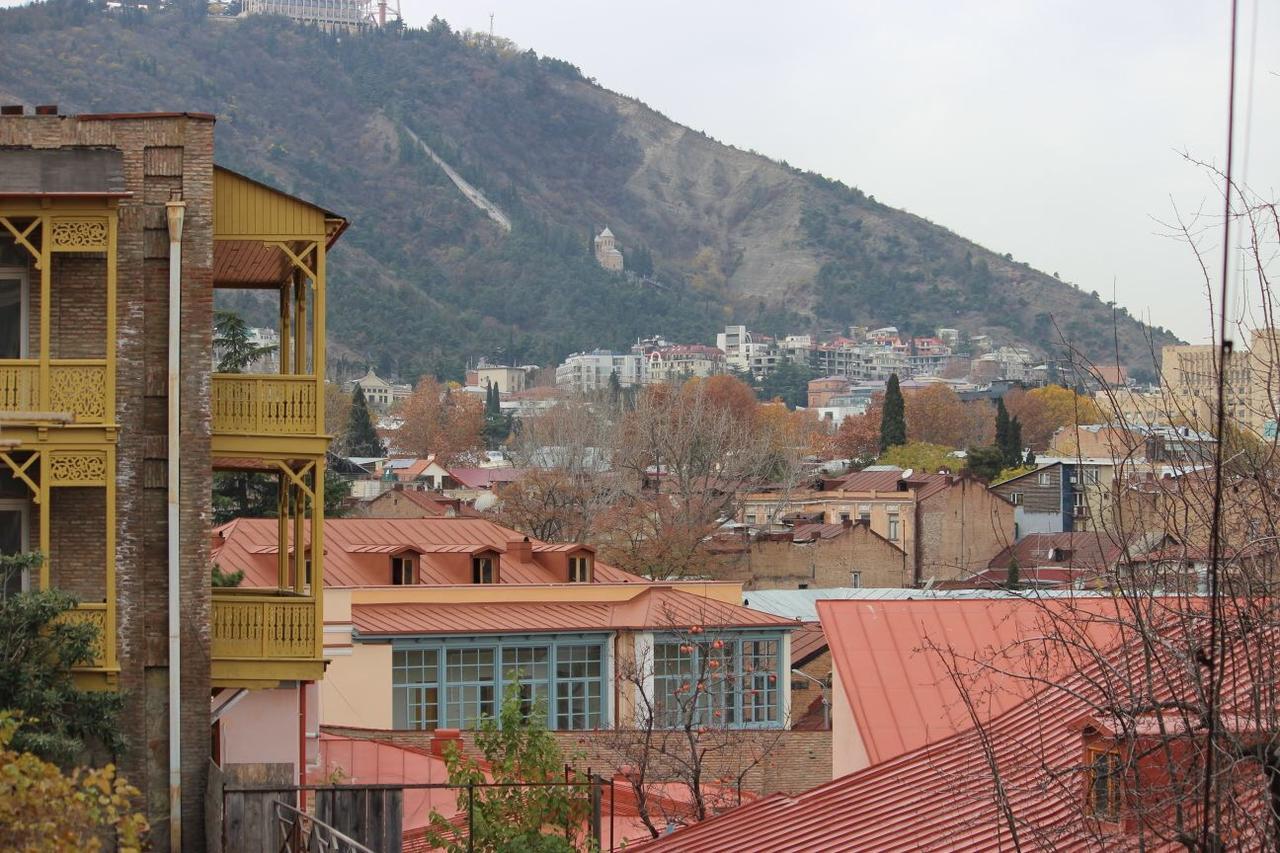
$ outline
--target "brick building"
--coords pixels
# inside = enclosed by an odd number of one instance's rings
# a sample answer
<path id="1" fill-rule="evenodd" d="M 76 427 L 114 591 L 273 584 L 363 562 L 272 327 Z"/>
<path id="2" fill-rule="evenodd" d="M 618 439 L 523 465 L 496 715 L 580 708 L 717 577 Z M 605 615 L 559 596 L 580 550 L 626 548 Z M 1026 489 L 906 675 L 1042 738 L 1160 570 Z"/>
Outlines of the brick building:
<path id="1" fill-rule="evenodd" d="M 347 223 L 333 214 L 213 165 L 214 117 L 188 113 L 61 116 L 51 107 L 31 116 L 8 107 L 0 117 L 0 289 L 9 311 L 0 331 L 0 421 L 12 446 L 0 453 L 0 518 L 9 537 L 0 548 L 39 550 L 46 559 L 22 586 L 65 588 L 81 600 L 73 616 L 101 629 L 95 658 L 76 669 L 77 681 L 87 688 L 124 691 L 129 701 L 121 723 L 127 746 L 117 763 L 142 793 L 155 849 L 204 848 L 204 790 L 210 762 L 255 755 L 245 738 L 266 737 L 299 762 L 309 684 L 323 674 L 319 581 L 322 576 L 322 509 L 310 499 L 322 489 L 324 461 L 323 398 L 325 252 Z M 214 468 L 269 470 L 281 486 L 277 574 L 265 590 L 213 590 L 210 583 L 211 485 Z M 280 293 L 280 376 L 212 374 L 213 288 L 250 286 Z M 287 546 L 309 534 L 317 552 Z M 222 713 L 241 722 L 221 731 Z"/>
<path id="2" fill-rule="evenodd" d="M 907 579 L 887 585 L 918 585 L 929 581 L 968 577 L 986 569 L 989 559 L 1014 540 L 1014 506 L 974 478 L 944 474 L 918 474 L 887 466 L 878 466 L 833 480 L 822 480 L 809 489 L 781 494 L 768 491 L 744 497 L 741 521 L 768 530 L 791 519 L 828 524 L 860 520 L 875 534 L 900 548 L 907 556 Z"/>
<path id="3" fill-rule="evenodd" d="M 717 565 L 717 577 L 741 582 L 745 589 L 807 589 L 850 587 L 903 587 L 912 584 L 911 562 L 903 548 L 872 530 L 869 521 L 848 520 L 834 523 L 798 523 L 786 530 L 751 534 L 746 530 L 714 539 L 707 547 L 722 558 Z"/>

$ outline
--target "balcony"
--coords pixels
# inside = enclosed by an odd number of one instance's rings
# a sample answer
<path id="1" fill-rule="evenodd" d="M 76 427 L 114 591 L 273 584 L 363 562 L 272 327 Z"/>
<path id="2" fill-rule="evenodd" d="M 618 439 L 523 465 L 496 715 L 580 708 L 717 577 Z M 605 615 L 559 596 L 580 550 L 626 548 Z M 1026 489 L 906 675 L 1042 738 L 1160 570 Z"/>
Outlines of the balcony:
<path id="1" fill-rule="evenodd" d="M 322 392 L 320 380 L 312 375 L 284 374 L 214 374 L 212 382 L 213 451 L 216 456 L 222 453 L 235 454 L 258 451 L 265 453 L 308 455 L 323 455 L 327 444 L 317 400 Z"/>
<path id="2" fill-rule="evenodd" d="M 214 686 L 264 686 L 284 680 L 319 680 L 323 675 L 324 665 L 322 657 L 320 602 L 314 598 L 277 590 L 215 589 L 213 593 L 213 612 L 211 622 L 211 678 Z"/>
<path id="3" fill-rule="evenodd" d="M 113 685 L 118 668 L 115 662 L 113 630 L 110 626 L 110 620 L 107 603 L 81 603 L 76 608 L 61 614 L 60 621 L 71 624 L 88 624 L 97 628 L 97 640 L 92 649 L 93 655 L 91 659 L 73 669 L 78 685 L 83 689 L 99 688 Z"/>
<path id="4" fill-rule="evenodd" d="M 35 359 L 0 359 L 0 412 L 11 414 L 6 420 L 19 420 L 22 413 L 39 414 L 32 420 L 47 420 L 49 414 L 69 415 L 73 424 L 97 426 L 111 423 L 113 413 L 108 411 L 108 365 L 106 359 L 54 359 L 49 364 L 47 388 L 42 387 L 40 362 Z"/>

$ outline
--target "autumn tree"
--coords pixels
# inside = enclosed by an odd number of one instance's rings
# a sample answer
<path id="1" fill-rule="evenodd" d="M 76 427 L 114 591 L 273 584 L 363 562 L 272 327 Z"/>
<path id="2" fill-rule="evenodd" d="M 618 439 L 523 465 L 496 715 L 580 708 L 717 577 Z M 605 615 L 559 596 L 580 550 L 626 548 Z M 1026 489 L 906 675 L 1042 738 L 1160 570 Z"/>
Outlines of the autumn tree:
<path id="1" fill-rule="evenodd" d="M 890 376 L 886 386 L 880 425 L 879 448 L 882 453 L 893 446 L 903 444 L 907 442 L 907 429 L 905 417 L 905 404 L 896 372 Z"/>
<path id="2" fill-rule="evenodd" d="M 921 442 L 910 442 L 891 448 L 879 457 L 876 464 L 891 465 L 917 472 L 937 473 L 942 471 L 955 472 L 964 467 L 964 461 L 952 455 L 952 448 L 940 445 Z"/>
<path id="3" fill-rule="evenodd" d="M 1003 400 L 1010 417 L 1017 417 L 1022 426 L 1023 441 L 1032 451 L 1042 451 L 1048 448 L 1057 429 L 1078 424 L 1094 424 L 1102 421 L 1102 416 L 1097 404 L 1092 398 L 1078 394 L 1071 389 L 1056 385 L 1049 385 L 1028 390 L 1014 388 L 1005 394 Z"/>
<path id="4" fill-rule="evenodd" d="M 984 434 L 987 428 L 985 421 L 990 418 L 989 407 L 983 402 L 965 403 L 950 386 L 942 383 L 933 383 L 924 388 L 905 395 L 905 413 L 908 440 L 957 448 L 984 441 Z"/>
<path id="5" fill-rule="evenodd" d="M 335 452 L 345 452 L 347 434 L 350 424 L 350 411 L 353 404 L 352 396 L 343 392 L 340 385 L 326 381 L 324 387 L 325 409 L 325 432 L 333 437 L 332 446 Z"/>
<path id="6" fill-rule="evenodd" d="M 831 442 L 831 450 L 837 457 L 851 459 L 855 464 L 868 465 L 880 452 L 880 432 L 883 408 L 883 398 L 879 395 L 875 395 L 864 414 L 847 416 L 841 424 Z"/>
<path id="7" fill-rule="evenodd" d="M 475 460 L 484 448 L 484 404 L 475 396 L 455 392 L 432 377 L 426 377 L 420 381 L 410 397 L 402 403 L 396 413 L 402 421 L 395 438 L 396 449 L 403 453 L 425 457 L 434 453 L 440 463 L 446 465 Z"/>

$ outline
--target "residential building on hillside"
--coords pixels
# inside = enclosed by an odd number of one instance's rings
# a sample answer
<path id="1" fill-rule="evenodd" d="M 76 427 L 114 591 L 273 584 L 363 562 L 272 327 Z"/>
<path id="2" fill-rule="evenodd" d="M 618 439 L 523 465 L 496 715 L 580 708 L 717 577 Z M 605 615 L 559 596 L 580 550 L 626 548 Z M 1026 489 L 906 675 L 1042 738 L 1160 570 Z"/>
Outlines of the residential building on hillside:
<path id="1" fill-rule="evenodd" d="M 770 531 L 790 518 L 835 525 L 847 521 L 862 521 L 873 533 L 902 549 L 908 560 L 908 577 L 903 584 L 917 586 L 927 581 L 969 577 L 984 570 L 992 557 L 1015 539 L 1014 506 L 974 478 L 944 474 L 916 474 L 889 466 L 878 466 L 833 480 L 823 480 L 814 488 L 779 493 L 763 492 L 745 496 L 740 522 Z"/>
<path id="2" fill-rule="evenodd" d="M 624 257 L 613 233 L 606 225 L 603 230 L 594 238 L 594 248 L 596 261 L 603 269 L 621 272 L 624 268 Z"/>
<path id="3" fill-rule="evenodd" d="M 847 377 L 833 375 L 811 380 L 807 383 L 807 407 L 813 409 L 825 407 L 832 398 L 847 395 L 852 387 L 852 383 Z"/>
<path id="4" fill-rule="evenodd" d="M 358 386 L 362 389 L 367 403 L 371 410 L 384 413 L 389 411 L 397 404 L 407 399 L 413 392 L 412 386 L 404 383 L 391 383 L 378 376 L 371 366 L 363 377 L 344 383 L 344 391 L 349 394 L 354 392 L 354 388 Z"/>
<path id="5" fill-rule="evenodd" d="M 484 519 L 458 518 L 335 519 L 327 522 L 326 651 L 332 662 L 320 690 L 323 723 L 381 729 L 475 728 L 484 714 L 494 714 L 505 687 L 520 677 L 530 699 L 546 698 L 551 729 L 584 730 L 636 725 L 652 706 L 662 727 L 692 672 L 698 672 L 700 648 L 687 639 L 690 626 L 715 639 L 721 667 L 746 681 L 707 695 L 707 715 L 745 727 L 786 728 L 790 719 L 789 632 L 795 623 L 742 607 L 739 584 L 698 582 L 653 583 L 601 563 L 590 545 L 539 543 Z M 252 584 L 266 579 L 272 571 L 272 520 L 238 519 L 216 530 L 214 556 L 226 569 L 244 571 Z"/>
<path id="6" fill-rule="evenodd" d="M 645 356 L 645 383 L 666 383 L 679 382 L 689 378 L 703 378 L 723 373 L 725 369 L 725 356 L 719 349 L 696 344 L 668 346 L 654 349 Z"/>
<path id="7" fill-rule="evenodd" d="M 241 16 L 262 14 L 283 16 L 298 22 L 311 25 L 330 32 L 353 31 L 376 24 L 371 0 L 243 0 Z"/>
<path id="8" fill-rule="evenodd" d="M 556 386 L 569 392 L 584 393 L 607 390 L 611 383 L 611 376 L 616 375 L 621 388 L 643 385 L 645 373 L 645 358 L 637 353 L 620 353 L 600 349 L 587 353 L 574 353 L 556 368 Z"/>
<path id="9" fill-rule="evenodd" d="M 65 589 L 81 601 L 70 617 L 100 630 L 93 657 L 75 669 L 82 688 L 127 692 L 130 710 L 119 719 L 126 746 L 116 763 L 141 794 L 156 850 L 203 850 L 205 797 L 210 758 L 229 773 L 236 765 L 272 763 L 301 780 L 313 746 L 315 684 L 324 674 L 321 585 L 324 577 L 323 489 L 329 440 L 324 429 L 326 254 L 348 224 L 335 214 L 214 164 L 214 117 L 192 112 L 133 115 L 0 115 L 0 287 L 11 310 L 0 331 L 0 412 L 8 445 L 0 454 L 0 508 L 7 551 L 37 550 L 45 559 L 20 586 Z M 263 541 L 273 549 L 253 590 L 210 587 L 213 471 L 254 471 L 274 478 L 282 496 L 278 518 L 263 519 Z M 213 368 L 214 288 L 253 288 L 279 295 L 279 374 L 215 374 Z"/>
<path id="10" fill-rule="evenodd" d="M 1015 531 L 1018 538 L 1031 534 L 1049 534 L 1105 529 L 1105 513 L 1110 506 L 1110 494 L 1115 472 L 1115 462 L 1109 457 L 1099 459 L 1043 460 L 1035 470 L 991 486 L 991 491 L 1007 500 L 1015 509 Z"/>
<path id="11" fill-rule="evenodd" d="M 482 362 L 466 371 L 466 385 L 472 387 L 497 387 L 502 396 L 524 391 L 527 386 L 529 375 L 536 371 L 537 367 L 515 367 L 503 365 L 490 365 Z"/>

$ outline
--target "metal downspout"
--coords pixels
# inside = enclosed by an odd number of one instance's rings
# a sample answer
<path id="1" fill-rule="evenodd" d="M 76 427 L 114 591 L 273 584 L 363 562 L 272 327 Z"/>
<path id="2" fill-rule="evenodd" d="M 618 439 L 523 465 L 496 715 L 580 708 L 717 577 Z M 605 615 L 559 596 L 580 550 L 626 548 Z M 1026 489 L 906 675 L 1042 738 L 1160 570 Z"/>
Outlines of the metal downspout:
<path id="1" fill-rule="evenodd" d="M 181 608 L 179 566 L 180 453 L 180 357 L 182 237 L 185 209 L 185 201 L 172 200 L 165 205 L 169 236 L 168 346 L 167 397 L 167 477 L 168 682 L 169 740 L 169 849 L 176 852 L 182 849 L 181 705 Z"/>

